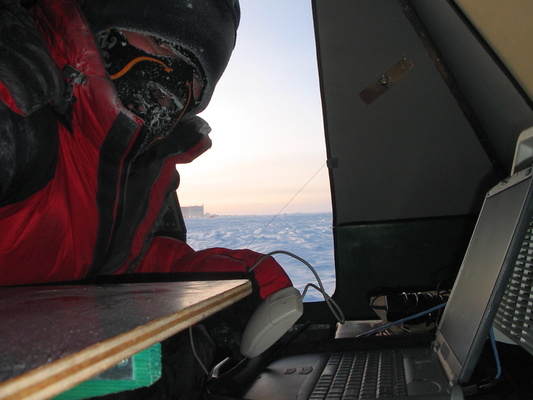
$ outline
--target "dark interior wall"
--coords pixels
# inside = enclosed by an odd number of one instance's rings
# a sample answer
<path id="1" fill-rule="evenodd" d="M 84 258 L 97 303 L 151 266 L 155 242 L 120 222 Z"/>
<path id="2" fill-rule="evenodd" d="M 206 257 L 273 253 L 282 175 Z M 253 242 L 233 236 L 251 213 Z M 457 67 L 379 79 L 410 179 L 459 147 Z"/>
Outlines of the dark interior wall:
<path id="1" fill-rule="evenodd" d="M 351 223 L 469 214 L 478 211 L 483 192 L 495 182 L 491 164 L 477 138 L 403 10 L 399 2 L 387 0 L 314 0 L 316 30 L 328 152 L 333 190 L 335 225 Z M 405 57 L 415 66 L 400 80 L 375 101 L 368 105 L 359 98 L 359 92 L 375 81 L 401 57 Z"/>
<path id="2" fill-rule="evenodd" d="M 333 201 L 337 281 L 336 297 L 350 318 L 365 318 L 374 316 L 368 304 L 368 295 L 377 287 L 391 287 L 401 290 L 434 289 L 454 276 L 459 267 L 486 191 L 501 178 L 479 137 L 487 137 L 503 167 L 503 173 L 510 171 L 516 140 L 521 131 L 533 124 L 533 114 L 527 101 L 456 11 L 448 0 L 416 0 L 407 2 L 384 0 L 313 0 L 318 57 Z M 375 81 L 402 56 L 415 66 L 373 102 L 366 104 L 358 94 Z M 479 125 L 472 125 L 472 119 L 460 105 L 439 71 L 444 63 L 448 66 Z M 425 39 L 405 14 L 418 16 L 440 53 L 436 65 L 434 52 L 431 58 Z"/>
<path id="3" fill-rule="evenodd" d="M 377 318 L 369 306 L 370 296 L 390 291 L 399 292 L 403 291 L 450 290 L 461 263 L 467 244 L 476 221 L 475 216 L 453 217 L 354 225 L 349 225 L 335 228 L 337 243 L 337 284 L 335 298 L 350 319 L 360 319 Z"/>
<path id="4" fill-rule="evenodd" d="M 488 138 L 504 163 L 507 173 L 510 172 L 515 150 L 516 141 L 520 133 L 533 125 L 533 116 L 532 103 L 507 69 L 505 63 L 500 61 L 497 56 L 484 42 L 482 37 L 454 5 L 447 1 L 439 1 L 409 0 L 413 8 L 419 16 L 440 51 L 480 122 Z"/>

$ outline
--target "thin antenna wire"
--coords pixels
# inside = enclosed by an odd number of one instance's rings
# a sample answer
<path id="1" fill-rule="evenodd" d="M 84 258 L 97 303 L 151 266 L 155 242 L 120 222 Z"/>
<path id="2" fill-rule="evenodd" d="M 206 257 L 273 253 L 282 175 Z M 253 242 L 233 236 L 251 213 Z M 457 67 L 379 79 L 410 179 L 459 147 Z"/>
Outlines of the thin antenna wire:
<path id="1" fill-rule="evenodd" d="M 314 174 L 296 193 L 268 223 L 263 227 L 257 235 L 255 235 L 251 242 L 246 246 L 246 249 L 250 247 L 253 243 L 263 232 L 283 211 L 302 191 L 315 177 L 319 172 L 323 169 L 327 162 L 325 162 Z"/>

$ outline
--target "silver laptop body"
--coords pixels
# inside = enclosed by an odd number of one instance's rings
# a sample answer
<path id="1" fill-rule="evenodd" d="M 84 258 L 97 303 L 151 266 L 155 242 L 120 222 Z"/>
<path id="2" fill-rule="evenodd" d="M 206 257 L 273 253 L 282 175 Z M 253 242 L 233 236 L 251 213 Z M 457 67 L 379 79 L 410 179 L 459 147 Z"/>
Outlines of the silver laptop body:
<path id="1" fill-rule="evenodd" d="M 470 379 L 484 346 L 498 306 L 508 281 L 533 213 L 532 190 L 532 168 L 526 168 L 501 182 L 488 192 L 463 261 L 444 312 L 438 326 L 435 340 L 430 348 L 401 349 L 407 388 L 406 394 L 395 398 L 400 399 L 462 399 L 460 386 Z M 281 400 L 308 399 L 333 399 L 338 397 L 327 394 L 323 396 L 315 395 L 317 383 L 328 367 L 329 354 L 308 354 L 283 358 L 273 363 L 266 369 L 244 397 L 251 400 L 274 398 Z"/>

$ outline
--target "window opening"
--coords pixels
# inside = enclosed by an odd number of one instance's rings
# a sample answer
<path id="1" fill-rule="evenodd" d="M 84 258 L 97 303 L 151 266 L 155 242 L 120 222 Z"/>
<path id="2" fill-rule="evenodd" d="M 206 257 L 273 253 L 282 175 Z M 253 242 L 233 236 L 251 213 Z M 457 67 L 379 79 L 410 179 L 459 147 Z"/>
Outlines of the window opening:
<path id="1" fill-rule="evenodd" d="M 192 163 L 177 166 L 182 178 L 178 192 L 188 231 L 188 243 L 196 250 L 212 247 L 245 248 L 264 253 L 284 249 L 303 258 L 316 268 L 328 293 L 333 294 L 335 287 L 331 200 L 328 171 L 324 166 L 326 154 L 311 3 L 307 0 L 241 0 L 241 22 L 237 36 L 237 44 L 229 64 L 216 89 L 210 105 L 201 115 L 212 128 L 213 147 Z M 276 257 L 292 279 L 295 287 L 301 291 L 308 282 L 316 282 L 309 270 L 297 261 L 281 255 Z M 322 295 L 310 288 L 305 301 L 322 301 Z"/>

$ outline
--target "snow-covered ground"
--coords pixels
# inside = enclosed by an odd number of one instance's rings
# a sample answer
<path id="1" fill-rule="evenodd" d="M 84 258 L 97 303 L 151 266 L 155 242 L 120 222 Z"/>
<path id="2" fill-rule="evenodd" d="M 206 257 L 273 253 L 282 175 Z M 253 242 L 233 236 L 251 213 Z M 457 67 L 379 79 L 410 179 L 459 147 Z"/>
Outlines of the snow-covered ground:
<path id="1" fill-rule="evenodd" d="M 235 216 L 220 216 L 185 219 L 188 231 L 188 242 L 194 249 L 199 250 L 212 247 L 222 247 L 234 249 L 242 249 L 246 248 L 263 253 L 281 250 L 290 252 L 304 259 L 314 267 L 319 275 L 327 292 L 332 295 L 335 287 L 335 279 L 332 228 L 332 217 L 330 213 L 314 213 L 310 214 L 282 214 L 276 217 L 261 215 Z M 276 259 L 285 269 L 296 286 L 301 292 L 307 283 L 317 283 L 313 273 L 302 263 L 286 255 L 274 255 Z M 322 296 L 315 290 L 310 288 L 304 301 L 312 301 L 321 300 Z"/>

